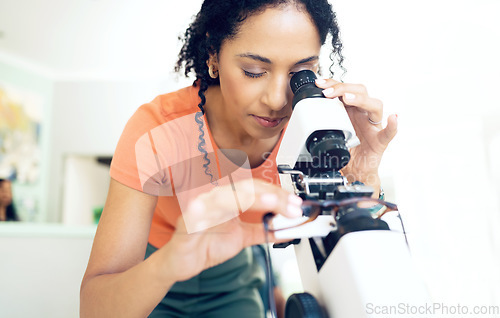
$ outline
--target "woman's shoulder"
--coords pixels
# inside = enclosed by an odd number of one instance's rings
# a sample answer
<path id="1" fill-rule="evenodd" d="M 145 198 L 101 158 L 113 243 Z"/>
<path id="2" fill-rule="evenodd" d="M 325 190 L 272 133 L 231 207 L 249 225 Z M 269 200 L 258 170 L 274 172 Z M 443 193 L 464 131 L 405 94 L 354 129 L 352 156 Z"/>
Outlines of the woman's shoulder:
<path id="1" fill-rule="evenodd" d="M 143 138 L 152 132 L 156 134 L 165 134 L 168 127 L 168 132 L 173 130 L 178 133 L 183 131 L 182 127 L 185 126 L 185 122 L 195 122 L 191 119 L 198 110 L 198 103 L 197 99 L 198 87 L 189 86 L 166 94 L 158 96 L 151 101 L 140 106 L 128 120 L 121 135 L 119 145 L 125 143 L 133 145 L 140 139 Z"/>
<path id="2" fill-rule="evenodd" d="M 158 96 L 149 103 L 145 104 L 140 107 L 139 111 L 152 114 L 161 117 L 157 118 L 162 122 L 170 121 L 181 117 L 187 115 L 195 113 L 199 110 L 198 106 L 200 99 L 198 96 L 199 87 L 189 86 L 175 91 L 164 94 Z"/>

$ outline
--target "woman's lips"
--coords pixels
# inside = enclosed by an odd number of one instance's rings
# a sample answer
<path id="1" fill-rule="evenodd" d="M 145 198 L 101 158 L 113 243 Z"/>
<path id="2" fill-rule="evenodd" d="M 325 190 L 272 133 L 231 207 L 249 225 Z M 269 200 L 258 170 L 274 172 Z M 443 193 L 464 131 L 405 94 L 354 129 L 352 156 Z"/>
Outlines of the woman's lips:
<path id="1" fill-rule="evenodd" d="M 278 126 L 284 118 L 274 118 L 262 117 L 254 115 L 252 115 L 255 120 L 262 126 L 268 128 L 270 128 Z"/>

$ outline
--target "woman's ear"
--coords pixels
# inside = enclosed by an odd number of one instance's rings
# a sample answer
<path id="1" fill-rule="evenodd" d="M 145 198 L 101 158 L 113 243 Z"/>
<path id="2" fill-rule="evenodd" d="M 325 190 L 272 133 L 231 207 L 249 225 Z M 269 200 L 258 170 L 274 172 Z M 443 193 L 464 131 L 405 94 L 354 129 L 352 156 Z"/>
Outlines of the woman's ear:
<path id="1" fill-rule="evenodd" d="M 219 69 L 217 54 L 216 53 L 212 53 L 209 55 L 209 59 L 206 62 L 208 69 L 209 76 L 214 79 L 218 77 Z"/>

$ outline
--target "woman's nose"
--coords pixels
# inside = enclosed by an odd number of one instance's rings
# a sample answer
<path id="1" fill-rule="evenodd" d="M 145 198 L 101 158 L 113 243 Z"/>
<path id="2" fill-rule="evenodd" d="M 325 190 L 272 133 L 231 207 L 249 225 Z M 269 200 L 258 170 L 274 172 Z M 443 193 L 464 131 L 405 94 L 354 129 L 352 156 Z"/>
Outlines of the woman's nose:
<path id="1" fill-rule="evenodd" d="M 288 86 L 288 77 L 284 78 L 277 78 L 272 80 L 269 84 L 264 95 L 263 100 L 264 104 L 265 104 L 274 111 L 279 111 L 287 105 L 288 101 L 289 94 L 291 94 L 291 91 Z"/>

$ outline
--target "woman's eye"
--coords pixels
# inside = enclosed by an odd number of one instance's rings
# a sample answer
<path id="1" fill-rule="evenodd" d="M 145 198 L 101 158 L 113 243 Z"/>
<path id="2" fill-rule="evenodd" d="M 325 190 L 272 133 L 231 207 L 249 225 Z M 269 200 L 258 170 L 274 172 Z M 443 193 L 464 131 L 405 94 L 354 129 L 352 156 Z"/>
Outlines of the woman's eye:
<path id="1" fill-rule="evenodd" d="M 245 70 L 243 70 L 243 71 L 245 75 L 246 76 L 252 78 L 258 78 L 264 75 L 265 73 L 266 72 L 259 73 L 255 73 L 249 72 Z"/>

